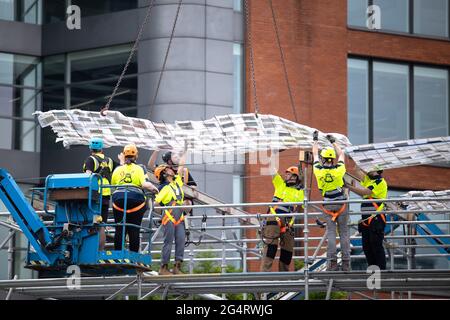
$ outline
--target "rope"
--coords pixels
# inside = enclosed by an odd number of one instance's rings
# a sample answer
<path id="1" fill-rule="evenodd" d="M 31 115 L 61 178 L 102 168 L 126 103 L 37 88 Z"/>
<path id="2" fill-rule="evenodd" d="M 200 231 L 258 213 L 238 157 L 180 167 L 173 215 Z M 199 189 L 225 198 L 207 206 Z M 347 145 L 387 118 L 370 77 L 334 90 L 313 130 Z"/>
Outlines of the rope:
<path id="1" fill-rule="evenodd" d="M 278 25 L 276 19 L 275 13 L 272 0 L 268 0 L 272 15 L 272 18 L 276 36 L 278 48 L 279 48 L 281 60 L 285 78 L 287 85 L 290 101 L 291 107 L 293 111 L 296 122 L 298 123 L 298 119 L 294 101 L 293 95 L 290 84 L 286 65 L 284 52 L 282 47 L 281 44 L 279 33 Z"/>
<path id="2" fill-rule="evenodd" d="M 249 1 L 251 0 L 244 0 L 245 8 L 245 18 L 247 33 L 247 45 L 249 49 L 250 57 L 250 65 L 251 79 L 253 87 L 253 97 L 255 109 L 256 116 L 259 112 L 259 108 L 257 94 L 256 83 L 255 74 L 254 61 L 254 57 L 252 43 L 252 36 L 251 29 L 250 16 Z"/>
<path id="3" fill-rule="evenodd" d="M 100 111 L 101 115 L 105 116 L 105 111 L 109 110 L 112 101 L 117 93 L 117 91 L 123 79 L 132 60 L 137 49 L 142 36 L 145 29 L 145 27 L 149 20 L 151 11 L 154 5 L 155 0 L 151 0 L 147 10 L 146 15 L 138 33 L 137 37 L 131 50 L 129 56 L 120 76 L 113 91 L 106 104 Z"/>
<path id="4" fill-rule="evenodd" d="M 168 58 L 174 35 L 179 15 L 181 7 L 183 0 L 179 0 L 176 13 L 175 19 L 173 24 L 169 42 L 164 59 L 163 65 L 161 70 L 156 89 L 155 93 L 153 97 L 152 102 L 150 106 L 149 114 L 148 118 L 151 119 L 151 117 L 154 105 L 155 105 L 158 94 L 162 80 L 163 74 L 165 70 Z"/>
<path id="5" fill-rule="evenodd" d="M 203 214 L 201 228 L 201 233 L 199 237 L 197 242 L 191 241 L 190 238 L 190 231 L 188 230 L 186 230 L 186 238 L 185 247 L 187 247 L 191 244 L 195 244 L 193 245 L 198 246 L 202 243 L 203 236 L 206 231 L 206 227 L 207 215 L 205 214 Z"/>

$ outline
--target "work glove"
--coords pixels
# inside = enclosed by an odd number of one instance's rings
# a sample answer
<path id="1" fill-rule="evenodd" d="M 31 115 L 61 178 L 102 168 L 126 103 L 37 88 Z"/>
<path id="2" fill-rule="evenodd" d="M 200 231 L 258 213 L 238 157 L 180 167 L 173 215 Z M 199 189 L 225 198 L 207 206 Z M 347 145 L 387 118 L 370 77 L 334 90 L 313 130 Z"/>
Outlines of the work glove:
<path id="1" fill-rule="evenodd" d="M 331 135 L 327 135 L 326 137 L 331 144 L 332 144 L 336 142 L 335 138 Z"/>
<path id="2" fill-rule="evenodd" d="M 318 137 L 319 133 L 316 129 L 316 131 L 314 131 L 313 136 L 313 141 L 318 141 Z"/>

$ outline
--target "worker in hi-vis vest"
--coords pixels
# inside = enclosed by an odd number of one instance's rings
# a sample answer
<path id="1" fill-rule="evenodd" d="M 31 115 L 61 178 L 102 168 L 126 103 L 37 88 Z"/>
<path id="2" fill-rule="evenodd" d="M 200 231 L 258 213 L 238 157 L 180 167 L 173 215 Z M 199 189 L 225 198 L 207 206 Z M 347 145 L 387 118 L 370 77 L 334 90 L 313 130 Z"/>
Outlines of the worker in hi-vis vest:
<path id="1" fill-rule="evenodd" d="M 346 185 L 351 191 L 361 196 L 365 199 L 372 199 L 374 202 L 366 202 L 361 204 L 361 212 L 369 212 L 366 214 L 362 214 L 362 218 L 359 222 L 358 226 L 358 230 L 362 235 L 362 242 L 363 250 L 367 260 L 368 266 L 375 265 L 382 270 L 386 269 L 386 260 L 385 251 L 383 245 L 384 235 L 384 231 L 386 224 L 386 218 L 384 213 L 378 213 L 385 210 L 385 204 L 381 201 L 376 200 L 387 199 L 388 190 L 388 186 L 385 180 L 382 176 L 383 171 L 382 168 L 377 166 L 366 174 L 359 170 L 356 173 L 357 178 L 361 179 L 360 186 L 347 184 Z"/>
<path id="2" fill-rule="evenodd" d="M 278 169 L 275 163 L 273 153 L 271 159 L 272 182 L 274 189 L 274 193 L 272 201 L 277 204 L 270 207 L 268 212 L 274 215 L 266 219 L 264 227 L 262 229 L 262 238 L 264 243 L 263 260 L 260 268 L 261 272 L 270 272 L 279 246 L 280 246 L 279 271 L 284 272 L 289 271 L 289 266 L 292 260 L 294 245 L 294 231 L 293 226 L 295 221 L 294 217 L 288 216 L 278 217 L 277 215 L 297 212 L 301 205 L 284 205 L 283 202 L 304 202 L 304 188 L 303 175 L 297 166 L 292 166 L 286 169 L 283 177 L 278 173 Z"/>
<path id="3" fill-rule="evenodd" d="M 113 185 L 118 186 L 112 194 L 113 209 L 115 224 L 132 224 L 125 227 L 125 231 L 129 238 L 129 250 L 135 252 L 139 252 L 140 242 L 140 228 L 143 217 L 148 207 L 148 201 L 143 189 L 145 189 L 156 193 L 158 190 L 153 184 L 149 182 L 143 168 L 136 163 L 138 156 L 138 148 L 133 144 L 129 144 L 124 147 L 123 152 L 125 163 L 114 170 L 111 183 Z M 115 250 L 122 250 L 123 230 L 123 225 L 116 225 L 114 244 Z M 126 211 L 125 208 L 125 200 L 126 202 Z"/>
<path id="4" fill-rule="evenodd" d="M 178 274 L 182 274 L 182 263 L 184 259 L 184 255 L 186 232 L 184 210 L 176 208 L 174 209 L 165 209 L 161 211 L 164 242 L 162 247 L 161 264 L 159 272 L 160 275 L 170 275 L 172 274 L 169 270 L 169 265 L 173 243 L 175 240 L 175 264 L 173 270 L 173 274 Z M 172 167 L 166 164 L 159 165 L 155 170 L 155 176 L 163 186 L 155 198 L 155 206 L 169 206 L 186 205 L 183 191 L 184 179 L 187 173 L 184 166 L 185 162 L 185 154 L 180 159 L 176 174 Z"/>
<path id="5" fill-rule="evenodd" d="M 315 131 L 313 135 L 314 144 L 313 145 L 313 154 L 314 160 L 313 171 L 317 181 L 318 187 L 322 195 L 324 201 L 331 202 L 322 206 L 322 210 L 325 215 L 328 244 L 327 249 L 327 271 L 338 271 L 336 244 L 337 227 L 339 228 L 339 232 L 342 257 L 342 271 L 350 271 L 350 238 L 348 222 L 349 217 L 347 204 L 333 204 L 332 201 L 340 201 L 347 200 L 347 195 L 344 189 L 344 176 L 346 172 L 345 161 L 345 154 L 335 142 L 335 138 L 327 134 L 327 138 L 334 148 L 329 147 L 322 150 L 319 158 L 318 135 L 318 131 Z"/>
<path id="6" fill-rule="evenodd" d="M 111 181 L 112 173 L 119 164 L 103 154 L 104 143 L 102 138 L 95 137 L 90 139 L 89 148 L 91 152 L 90 156 L 85 159 L 83 166 L 83 172 L 90 174 L 93 173 L 99 174 L 102 178 L 102 185 L 109 185 Z M 108 219 L 111 192 L 111 188 L 102 188 L 102 199 L 101 214 L 102 222 L 106 224 Z M 99 233 L 100 233 L 99 250 L 103 251 L 106 239 L 104 228 L 100 228 Z M 123 161 L 123 154 L 119 154 L 118 157 L 122 165 Z"/>

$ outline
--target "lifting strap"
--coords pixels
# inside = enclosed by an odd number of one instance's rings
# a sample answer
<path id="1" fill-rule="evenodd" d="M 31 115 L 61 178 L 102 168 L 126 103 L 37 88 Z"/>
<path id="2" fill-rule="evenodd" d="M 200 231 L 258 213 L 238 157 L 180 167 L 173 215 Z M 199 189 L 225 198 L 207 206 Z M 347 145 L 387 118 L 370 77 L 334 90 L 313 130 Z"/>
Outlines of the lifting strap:
<path id="1" fill-rule="evenodd" d="M 247 34 L 247 42 L 249 53 L 250 66 L 250 70 L 251 80 L 253 88 L 253 101 L 255 109 L 255 115 L 258 115 L 259 111 L 256 83 L 255 73 L 254 60 L 254 54 L 252 44 L 252 32 L 251 28 L 250 15 L 249 0 L 244 0 L 245 12 L 245 19 Z"/>
<path id="2" fill-rule="evenodd" d="M 149 112 L 148 119 L 151 119 L 152 115 L 152 112 L 156 103 L 157 98 L 158 94 L 161 84 L 163 75 L 165 71 L 169 54 L 170 50 L 173 40 L 176 27 L 179 16 L 179 15 L 183 0 L 178 0 L 177 10 L 176 13 L 170 36 L 168 46 L 165 55 L 163 63 L 158 80 L 156 89 L 151 103 L 150 106 Z"/>
<path id="3" fill-rule="evenodd" d="M 270 207 L 270 213 L 275 215 L 275 218 L 279 227 L 280 227 L 280 233 L 282 234 L 286 232 L 287 230 L 287 228 L 291 228 L 293 225 L 295 220 L 294 217 L 292 217 L 287 225 L 285 225 L 283 224 L 281 219 L 277 216 L 276 217 L 277 213 L 276 210 L 277 210 L 279 206 L 275 205 L 277 206 Z"/>
<path id="4" fill-rule="evenodd" d="M 165 214 L 162 220 L 162 224 L 165 225 L 170 221 L 171 222 L 176 226 L 183 222 L 185 218 L 183 213 L 180 218 L 181 219 L 175 220 L 175 219 L 172 214 L 173 210 L 174 209 L 167 209 L 166 211 L 165 209 Z M 170 204 L 170 206 L 174 206 L 176 205 L 176 201 L 172 201 Z"/>
<path id="5" fill-rule="evenodd" d="M 101 115 L 104 115 L 104 112 L 108 110 L 112 101 L 116 95 L 122 81 L 130 64 L 135 53 L 138 47 L 140 41 L 145 29 L 145 27 L 149 20 L 150 16 L 151 10 L 154 6 L 155 0 L 151 0 L 147 10 L 146 15 L 138 33 L 137 37 L 131 50 L 129 56 L 120 76 L 113 91 L 104 107 L 100 110 Z"/>
<path id="6" fill-rule="evenodd" d="M 288 75 L 283 47 L 282 48 L 279 32 L 279 30 L 276 17 L 275 12 L 273 5 L 272 0 L 268 0 L 269 6 L 271 10 L 273 23 L 274 28 L 277 42 L 277 44 L 280 54 L 281 61 L 283 69 L 285 79 L 287 86 L 290 102 L 291 106 L 295 119 L 295 120 L 298 124 L 298 119 L 292 91 Z"/>
<path id="7" fill-rule="evenodd" d="M 370 225 L 373 220 L 377 215 L 378 214 L 371 214 L 370 217 L 363 220 L 361 220 L 361 224 L 366 227 L 370 226 Z M 372 204 L 375 208 L 377 212 L 380 211 L 380 206 L 376 202 L 372 202 Z M 384 222 L 385 223 L 386 223 L 386 219 L 385 214 L 381 213 L 383 214 L 379 214 Z M 372 200 L 375 199 L 371 197 L 367 198 Z"/>
<path id="8" fill-rule="evenodd" d="M 146 205 L 146 201 L 144 201 L 144 202 L 137 206 L 133 208 L 129 209 L 126 210 L 126 213 L 133 213 L 141 209 Z M 113 204 L 113 208 L 121 212 L 125 211 L 124 210 L 124 209 L 119 207 L 119 206 L 114 203 Z"/>
<path id="9" fill-rule="evenodd" d="M 340 215 L 344 212 L 347 206 L 347 204 L 343 204 L 339 210 L 337 211 L 332 211 L 325 209 L 325 208 L 322 204 L 322 208 L 323 212 L 331 216 L 332 221 L 334 221 L 335 222 Z"/>
<path id="10" fill-rule="evenodd" d="M 197 242 L 191 241 L 190 238 L 190 233 L 189 229 L 186 229 L 186 238 L 185 247 L 187 247 L 191 244 L 195 244 L 193 245 L 198 246 L 201 244 L 203 237 L 203 236 L 206 231 L 206 227 L 207 215 L 205 214 L 203 214 L 201 228 L 201 233 L 199 237 Z"/>

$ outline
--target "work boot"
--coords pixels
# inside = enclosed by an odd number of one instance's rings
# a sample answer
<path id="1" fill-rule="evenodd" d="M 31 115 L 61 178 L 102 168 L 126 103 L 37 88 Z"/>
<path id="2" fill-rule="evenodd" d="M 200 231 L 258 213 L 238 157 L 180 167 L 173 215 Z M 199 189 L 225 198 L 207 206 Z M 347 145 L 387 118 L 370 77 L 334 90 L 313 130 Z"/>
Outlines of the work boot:
<path id="1" fill-rule="evenodd" d="M 267 257 L 263 257 L 261 267 L 261 272 L 271 272 L 272 267 L 274 259 Z"/>
<path id="2" fill-rule="evenodd" d="M 351 267 L 350 260 L 343 260 L 342 263 L 342 270 L 346 272 L 347 272 L 351 271 Z"/>
<path id="3" fill-rule="evenodd" d="M 175 275 L 180 274 L 184 274 L 181 269 L 182 269 L 182 262 L 180 261 L 176 261 L 175 265 L 173 269 L 173 274 Z"/>
<path id="4" fill-rule="evenodd" d="M 337 260 L 329 260 L 328 263 L 326 272 L 327 271 L 338 271 L 338 267 Z"/>
<path id="5" fill-rule="evenodd" d="M 168 265 L 167 264 L 163 264 L 163 266 L 162 264 L 159 271 L 159 275 L 172 275 L 172 272 L 171 274 L 168 268 Z"/>

